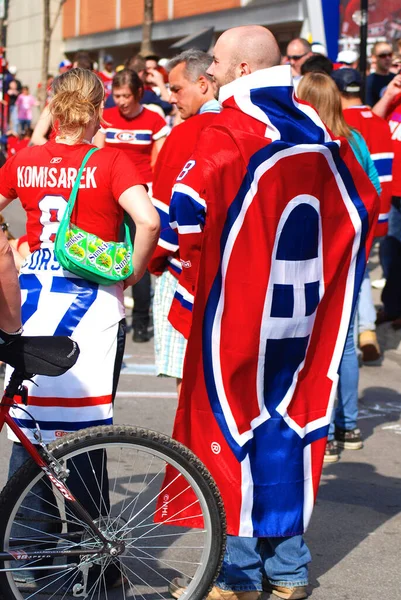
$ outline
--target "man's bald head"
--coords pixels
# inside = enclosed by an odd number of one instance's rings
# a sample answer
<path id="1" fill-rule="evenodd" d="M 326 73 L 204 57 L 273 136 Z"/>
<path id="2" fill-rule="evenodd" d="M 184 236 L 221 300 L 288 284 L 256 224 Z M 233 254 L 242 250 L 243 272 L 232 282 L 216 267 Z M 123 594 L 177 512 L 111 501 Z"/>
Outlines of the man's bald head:
<path id="1" fill-rule="evenodd" d="M 242 76 L 247 75 L 258 70 L 275 66 L 280 64 L 281 54 L 277 43 L 272 33 L 263 26 L 243 26 L 230 29 L 224 32 L 217 41 L 214 50 L 213 62 L 208 70 L 208 74 L 212 75 L 219 87 L 228 83 Z"/>

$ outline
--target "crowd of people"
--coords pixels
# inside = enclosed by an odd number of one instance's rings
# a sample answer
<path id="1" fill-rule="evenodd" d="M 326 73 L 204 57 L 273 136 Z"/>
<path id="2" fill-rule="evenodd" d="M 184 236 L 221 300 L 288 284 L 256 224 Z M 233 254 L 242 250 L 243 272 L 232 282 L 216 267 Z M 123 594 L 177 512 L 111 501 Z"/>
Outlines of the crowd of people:
<path id="1" fill-rule="evenodd" d="M 45 442 L 88 425 L 111 424 L 126 331 L 122 284 L 106 287 L 72 275 L 60 267 L 54 254 L 54 240 L 77 170 L 90 146 L 99 148 L 85 168 L 72 222 L 104 239 L 118 241 L 126 218 L 134 241 L 134 274 L 124 284 L 133 288 L 133 342 L 147 342 L 152 336 L 150 317 L 153 312 L 157 374 L 176 378 L 179 402 L 174 436 L 193 449 L 209 467 L 225 499 L 231 488 L 244 496 L 228 510 L 228 544 L 223 566 L 209 600 L 256 600 L 264 589 L 279 597 L 294 600 L 307 597 L 309 551 L 302 537 L 311 513 L 322 462 L 338 461 L 342 449 L 359 450 L 364 446 L 358 424 L 358 360 L 379 365 L 381 354 L 375 328 L 386 321 L 401 329 L 401 50 L 381 41 L 374 44 L 364 100 L 357 52 L 344 49 L 333 64 L 322 45 L 299 38 L 291 40 L 283 57 L 274 36 L 264 27 L 248 26 L 225 31 L 216 43 L 213 55 L 195 49 L 183 52 L 161 67 L 157 56 L 134 56 L 115 69 L 113 56 L 104 56 L 104 70 L 96 73 L 86 52 L 60 64 L 60 73 L 50 84 L 48 102 L 32 133 L 32 108 L 38 102 L 11 72 L 5 97 L 10 127 L 4 142 L 7 161 L 0 171 L 0 210 L 18 197 L 27 214 L 27 235 L 8 247 L 0 231 L 1 281 L 0 342 L 8 343 L 23 330 L 28 335 L 72 335 L 82 350 L 76 366 L 59 379 L 57 399 L 50 379 L 41 376 L 28 383 L 28 394 L 35 397 L 29 409 L 41 428 Z M 376 315 L 367 265 L 371 243 L 379 244 L 383 278 L 382 307 Z M 9 271 L 13 251 L 21 287 L 27 294 L 19 322 L 17 283 Z M 25 451 L 13 437 L 10 475 L 26 459 Z M 222 448 L 219 466 L 208 464 L 209 439 Z M 211 406 L 210 431 L 199 434 L 196 423 Z M 29 422 L 15 407 L 13 414 L 33 442 Z M 54 294 L 77 295 L 70 307 L 54 301 Z M 175 579 L 169 590 L 178 599 L 186 584 Z M 84 402 L 76 411 L 68 407 L 71 396 Z M 28 569 L 21 570 L 21 580 L 35 579 Z M 154 302 L 151 310 L 151 273 L 154 278 Z M 331 324 L 320 336 L 323 319 Z M 308 492 L 302 479 L 314 482 Z M 337 382 L 337 406 L 332 411 Z"/>

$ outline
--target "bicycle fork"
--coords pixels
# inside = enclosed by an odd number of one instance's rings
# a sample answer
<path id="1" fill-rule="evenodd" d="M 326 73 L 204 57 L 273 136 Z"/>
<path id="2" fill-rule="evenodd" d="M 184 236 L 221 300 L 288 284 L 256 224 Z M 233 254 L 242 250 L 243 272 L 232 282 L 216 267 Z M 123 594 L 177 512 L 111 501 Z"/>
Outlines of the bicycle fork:
<path id="1" fill-rule="evenodd" d="M 23 434 L 10 416 L 6 414 L 3 419 L 19 439 L 23 436 L 23 443 L 27 451 L 42 470 L 47 478 L 63 497 L 73 514 L 86 525 L 96 540 L 100 541 L 104 545 L 100 548 L 94 549 L 83 548 L 72 550 L 65 549 L 61 550 L 54 549 L 31 552 L 27 549 L 21 549 L 21 544 L 26 543 L 28 547 L 32 541 L 28 538 L 17 538 L 13 544 L 20 547 L 15 551 L 11 548 L 8 552 L 0 551 L 0 565 L 4 561 L 25 561 L 56 558 L 61 556 L 66 557 L 81 557 L 79 563 L 70 563 L 65 565 L 68 570 L 76 566 L 81 570 L 83 578 L 83 584 L 76 584 L 74 591 L 74 597 L 86 597 L 87 591 L 88 573 L 92 563 L 82 560 L 83 556 L 89 558 L 98 555 L 108 555 L 112 557 L 116 557 L 124 552 L 125 548 L 124 542 L 110 540 L 105 536 L 89 514 L 68 488 L 65 482 L 69 474 L 68 469 L 50 453 L 43 443 L 40 444 L 43 451 L 43 457 L 38 451 L 34 444 Z M 59 538 L 63 540 L 76 539 L 77 533 L 59 533 Z M 0 572 L 9 572 L 13 570 L 0 568 Z M 35 536 L 35 544 L 40 538 Z M 10 537 L 10 545 L 12 548 L 13 542 Z M 48 565 L 45 569 L 52 569 Z M 59 565 L 53 568 L 60 569 Z M 17 565 L 14 570 L 19 570 Z"/>

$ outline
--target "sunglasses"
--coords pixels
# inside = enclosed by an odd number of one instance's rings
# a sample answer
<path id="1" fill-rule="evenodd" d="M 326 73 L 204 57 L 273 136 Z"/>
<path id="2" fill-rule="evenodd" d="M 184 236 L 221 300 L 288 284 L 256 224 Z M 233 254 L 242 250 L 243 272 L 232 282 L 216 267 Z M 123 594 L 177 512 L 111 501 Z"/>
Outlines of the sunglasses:
<path id="1" fill-rule="evenodd" d="M 289 60 L 293 60 L 295 61 L 299 60 L 305 56 L 306 56 L 307 53 L 305 53 L 301 55 L 287 55 L 287 59 Z"/>
<path id="2" fill-rule="evenodd" d="M 383 53 L 376 56 L 379 58 L 390 58 L 394 55 L 393 54 L 392 52 L 388 53 Z"/>
<path id="3" fill-rule="evenodd" d="M 0 223 L 0 227 L 3 232 L 7 231 L 9 226 L 9 224 L 5 222 L 1 222 L 3 223 Z"/>

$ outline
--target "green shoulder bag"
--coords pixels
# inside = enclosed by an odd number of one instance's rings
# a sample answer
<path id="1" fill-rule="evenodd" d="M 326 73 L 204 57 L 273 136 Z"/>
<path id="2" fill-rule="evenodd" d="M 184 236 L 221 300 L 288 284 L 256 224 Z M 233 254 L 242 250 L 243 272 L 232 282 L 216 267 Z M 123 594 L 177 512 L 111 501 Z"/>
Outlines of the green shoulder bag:
<path id="1" fill-rule="evenodd" d="M 132 257 L 133 249 L 128 226 L 125 221 L 125 242 L 104 241 L 94 233 L 86 232 L 70 222 L 72 212 L 75 204 L 82 174 L 86 164 L 91 155 L 99 149 L 91 148 L 85 156 L 80 167 L 63 216 L 56 235 L 54 252 L 58 261 L 63 268 L 85 279 L 104 285 L 111 285 L 127 278 L 133 273 Z"/>

